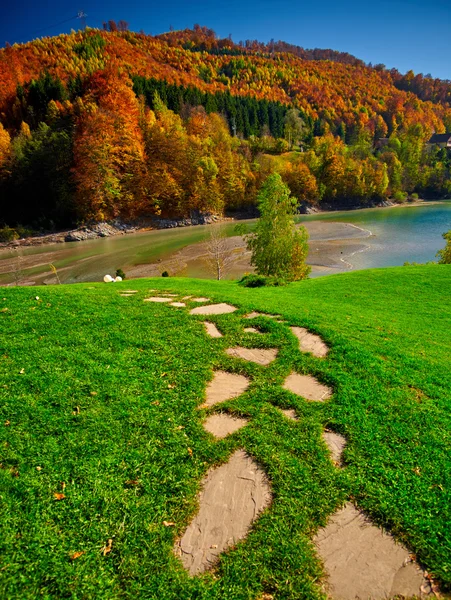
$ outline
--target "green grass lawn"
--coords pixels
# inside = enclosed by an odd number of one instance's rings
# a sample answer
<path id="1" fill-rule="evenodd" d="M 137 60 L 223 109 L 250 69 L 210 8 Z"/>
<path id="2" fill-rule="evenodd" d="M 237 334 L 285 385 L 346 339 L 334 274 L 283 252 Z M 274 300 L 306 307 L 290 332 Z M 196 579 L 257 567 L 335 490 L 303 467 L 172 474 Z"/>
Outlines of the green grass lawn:
<path id="1" fill-rule="evenodd" d="M 326 277 L 277 288 L 245 289 L 235 283 L 181 279 L 144 279 L 120 283 L 4 289 L 0 290 L 0 598 L 142 598 L 170 600 L 255 599 L 269 593 L 276 599 L 321 598 L 322 567 L 312 543 L 313 534 L 349 498 L 407 545 L 430 574 L 441 582 L 443 590 L 451 590 L 451 269 L 450 265 L 371 270 Z M 201 480 L 211 466 L 226 461 L 235 448 L 244 448 L 265 468 L 273 487 L 273 503 L 252 529 L 247 539 L 225 554 L 214 571 L 190 579 L 172 552 L 175 537 L 180 536 L 196 511 L 196 497 Z M 218 368 L 245 374 L 252 380 L 246 394 L 219 407 L 251 418 L 248 426 L 219 442 L 203 430 L 202 421 L 209 411 L 198 408 L 203 402 L 206 383 Z M 240 308 L 235 314 L 210 317 L 225 335 L 222 339 L 207 338 L 200 317 L 189 316 L 188 310 L 142 302 L 152 288 L 228 301 Z M 334 396 L 326 403 L 307 402 L 280 387 L 292 369 L 311 374 L 334 388 Z M 326 360 L 300 353 L 287 324 L 304 326 L 321 335 L 331 348 Z M 277 360 L 266 368 L 226 356 L 224 349 L 237 345 L 280 348 Z M 345 469 L 334 468 L 320 434 L 326 426 L 346 436 Z M 260 316 L 256 321 L 266 333 L 261 336 L 243 333 L 243 315 L 250 309 L 283 315 L 287 325 Z M 295 408 L 300 420 L 288 421 L 276 407 Z M 122 298 L 118 292 L 129 288 L 139 290 L 135 297 Z M 111 539 L 111 552 L 102 551 Z"/>

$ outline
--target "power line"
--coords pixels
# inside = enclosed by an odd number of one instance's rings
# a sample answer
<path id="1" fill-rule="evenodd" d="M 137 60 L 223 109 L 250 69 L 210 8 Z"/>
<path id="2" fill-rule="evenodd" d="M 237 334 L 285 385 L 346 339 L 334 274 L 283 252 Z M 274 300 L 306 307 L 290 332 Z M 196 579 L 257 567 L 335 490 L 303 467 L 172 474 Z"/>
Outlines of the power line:
<path id="1" fill-rule="evenodd" d="M 77 14 L 67 19 L 65 19 L 57 23 L 43 27 L 28 33 L 20 37 L 31 37 L 53 28 L 58 27 L 62 25 L 78 19 L 81 21 L 81 26 L 83 30 L 86 28 L 86 17 L 88 16 L 83 10 L 79 10 Z"/>

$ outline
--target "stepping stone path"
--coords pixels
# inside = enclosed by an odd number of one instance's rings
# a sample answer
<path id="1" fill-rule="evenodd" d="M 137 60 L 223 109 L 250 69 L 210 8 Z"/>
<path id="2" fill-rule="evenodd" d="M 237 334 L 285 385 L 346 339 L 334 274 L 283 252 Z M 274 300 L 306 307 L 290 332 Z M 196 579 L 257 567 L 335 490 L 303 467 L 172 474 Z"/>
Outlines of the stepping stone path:
<path id="1" fill-rule="evenodd" d="M 225 303 L 221 303 L 219 304 L 215 304 L 197 307 L 191 310 L 190 313 L 192 315 L 211 315 L 226 314 L 234 312 L 238 309 L 237 308 Z"/>
<path id="2" fill-rule="evenodd" d="M 130 297 L 134 295 L 131 293 L 120 293 L 120 296 L 123 297 Z"/>
<path id="3" fill-rule="evenodd" d="M 340 434 L 334 432 L 328 431 L 323 432 L 323 438 L 331 454 L 332 461 L 341 467 L 341 460 L 343 451 L 346 445 L 346 438 Z"/>
<path id="4" fill-rule="evenodd" d="M 300 327 L 290 327 L 290 329 L 294 335 L 298 338 L 299 342 L 300 350 L 304 352 L 310 352 L 314 355 L 318 357 L 323 357 L 327 355 L 329 349 L 322 339 L 317 335 L 310 333 L 307 329 Z"/>
<path id="5" fill-rule="evenodd" d="M 172 301 L 172 297 L 150 297 L 143 300 L 146 302 L 150 302 L 161 303 L 170 302 Z"/>
<path id="6" fill-rule="evenodd" d="M 170 306 L 177 307 L 186 307 L 186 304 L 183 302 L 170 302 Z"/>
<path id="7" fill-rule="evenodd" d="M 139 292 L 136 290 L 124 290 L 124 293 L 130 294 L 134 294 Z"/>
<path id="8" fill-rule="evenodd" d="M 297 421 L 298 419 L 297 415 L 294 409 L 280 409 L 280 410 L 285 416 L 287 418 L 290 420 Z"/>
<path id="9" fill-rule="evenodd" d="M 326 591 L 333 600 L 379 600 L 398 596 L 424 598 L 434 593 L 422 570 L 410 558 L 408 550 L 395 542 L 391 536 L 370 523 L 362 513 L 349 502 L 331 517 L 327 526 L 319 530 L 314 540 L 327 574 Z M 210 469 L 204 479 L 199 497 L 199 511 L 174 549 L 191 576 L 204 572 L 214 565 L 220 555 L 239 540 L 245 538 L 251 525 L 271 502 L 271 489 L 264 472 L 244 450 L 238 450 L 220 467 Z M 217 370 L 206 389 L 205 408 L 236 398 L 248 389 L 250 382 L 245 376 Z M 307 400 L 323 401 L 331 397 L 333 390 L 310 375 L 303 375 L 293 372 L 286 378 L 283 387 Z M 204 424 L 206 430 L 219 439 L 231 434 L 247 424 L 248 419 L 220 413 L 208 416 Z M 301 327 L 289 327 L 299 341 L 300 350 L 324 358 L 329 349 L 320 337 Z M 264 365 L 270 364 L 277 357 L 278 349 L 251 349 L 236 347 L 225 350 L 228 355 Z M 337 432 L 325 431 L 322 438 L 331 452 L 331 458 L 336 466 L 342 466 L 341 457 L 347 440 Z M 196 307 L 189 312 L 193 315 L 226 314 L 238 310 L 229 304 L 221 303 Z M 205 327 L 210 337 L 223 337 L 215 325 L 205 320 Z M 280 409 L 286 418 L 295 421 L 299 418 L 294 409 Z M 260 316 L 280 318 L 276 315 L 252 312 L 244 317 L 250 319 Z M 144 300 L 151 302 L 169 302 L 173 298 L 169 297 L 152 297 Z M 186 295 L 183 300 L 208 303 L 208 298 L 193 298 Z M 250 327 L 243 330 L 248 333 L 261 333 L 256 328 Z M 180 306 L 184 303 L 170 302 L 174 306 Z"/>
<path id="10" fill-rule="evenodd" d="M 192 576 L 203 572 L 215 564 L 220 554 L 246 536 L 249 528 L 259 515 L 271 503 L 271 489 L 264 472 L 243 450 L 238 450 L 232 455 L 227 463 L 209 470 L 203 482 L 199 498 L 199 511 L 175 547 L 175 552 L 181 559 L 184 566 Z"/>
<path id="11" fill-rule="evenodd" d="M 333 390 L 329 387 L 322 384 L 313 377 L 309 375 L 300 375 L 296 373 L 291 373 L 286 379 L 283 385 L 284 389 L 288 390 L 308 400 L 317 401 L 323 401 L 331 397 Z"/>
<path id="12" fill-rule="evenodd" d="M 217 438 L 221 439 L 238 430 L 245 426 L 248 422 L 248 419 L 239 417 L 235 417 L 224 413 L 210 415 L 206 420 L 203 426 L 206 430 Z"/>
<path id="13" fill-rule="evenodd" d="M 207 334 L 211 337 L 214 338 L 219 338 L 223 337 L 221 333 L 217 328 L 215 324 L 207 321 L 204 321 L 204 325 L 206 329 Z"/>
<path id="14" fill-rule="evenodd" d="M 208 385 L 206 391 L 206 397 L 205 406 L 209 407 L 222 402 L 235 398 L 245 392 L 248 387 L 250 382 L 245 376 L 221 371 L 216 371 L 211 381 Z"/>
<path id="15" fill-rule="evenodd" d="M 326 527 L 320 530 L 314 540 L 328 574 L 328 593 L 336 600 L 350 600 L 371 598 L 373 600 L 390 598 L 399 595 L 409 598 L 413 596 L 423 597 L 430 594 L 431 589 L 421 570 L 410 558 L 408 550 L 395 542 L 391 536 L 370 523 L 351 503 L 348 503 L 332 517 Z"/>
<path id="16" fill-rule="evenodd" d="M 235 358 L 239 358 L 265 366 L 269 364 L 274 361 L 277 355 L 278 351 L 277 349 L 261 349 L 257 348 L 251 349 L 240 347 L 233 348 L 226 349 L 227 354 Z"/>

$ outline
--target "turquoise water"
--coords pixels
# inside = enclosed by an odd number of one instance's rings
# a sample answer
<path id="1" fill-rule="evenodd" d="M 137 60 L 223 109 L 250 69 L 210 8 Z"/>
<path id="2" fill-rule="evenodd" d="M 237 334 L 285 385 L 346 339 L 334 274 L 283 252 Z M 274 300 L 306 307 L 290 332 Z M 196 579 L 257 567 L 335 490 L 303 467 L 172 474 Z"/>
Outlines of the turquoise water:
<path id="1" fill-rule="evenodd" d="M 435 256 L 438 250 L 444 247 L 445 243 L 442 237 L 443 233 L 451 229 L 451 202 L 443 202 L 435 204 L 416 206 L 406 206 L 376 209 L 368 209 L 322 215 L 308 215 L 301 221 L 322 220 L 333 222 L 346 222 L 371 231 L 372 235 L 361 241 L 367 246 L 366 250 L 355 254 L 348 259 L 355 269 L 362 269 L 392 266 L 400 266 L 407 262 L 416 262 L 421 263 L 437 260 Z"/>
<path id="2" fill-rule="evenodd" d="M 49 264 L 56 264 L 62 282 L 101 281 L 105 273 L 114 274 L 118 267 L 126 269 L 135 265 L 143 265 L 163 260 L 184 247 L 203 241 L 209 237 L 211 225 L 144 232 L 74 243 L 56 244 L 21 248 L 19 260 L 16 251 L 9 249 L 0 250 L 0 284 L 10 284 L 14 282 L 19 269 L 22 274 L 21 283 L 33 283 L 53 282 Z M 451 228 L 451 202 L 442 202 L 428 205 L 359 210 L 306 216 L 300 221 L 316 221 L 345 222 L 370 231 L 372 235 L 361 240 L 364 250 L 346 258 L 346 262 L 351 263 L 353 269 L 362 269 L 402 265 L 406 262 L 426 262 L 435 260 L 436 251 L 444 247 L 443 233 Z M 190 276 L 206 276 L 205 265 L 201 262 L 191 264 Z M 234 235 L 235 222 L 222 225 L 229 235 Z M 337 272 L 333 269 L 327 272 Z"/>

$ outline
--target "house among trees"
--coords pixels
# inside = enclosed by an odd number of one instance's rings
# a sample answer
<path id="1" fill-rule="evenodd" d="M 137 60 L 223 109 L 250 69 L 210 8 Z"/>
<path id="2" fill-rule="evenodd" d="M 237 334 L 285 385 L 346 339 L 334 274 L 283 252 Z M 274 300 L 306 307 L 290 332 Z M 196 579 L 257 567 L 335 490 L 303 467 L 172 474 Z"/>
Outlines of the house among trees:
<path id="1" fill-rule="evenodd" d="M 451 148 L 451 133 L 438 134 L 434 133 L 431 137 L 427 143 L 429 145 L 436 145 L 441 148 Z"/>

